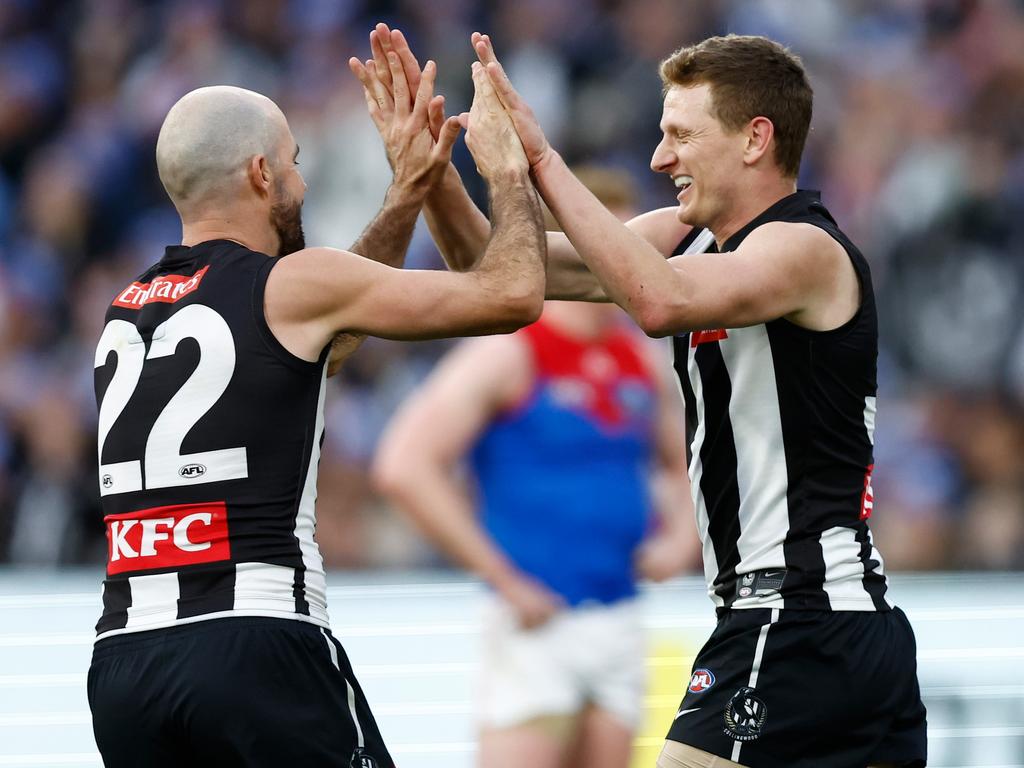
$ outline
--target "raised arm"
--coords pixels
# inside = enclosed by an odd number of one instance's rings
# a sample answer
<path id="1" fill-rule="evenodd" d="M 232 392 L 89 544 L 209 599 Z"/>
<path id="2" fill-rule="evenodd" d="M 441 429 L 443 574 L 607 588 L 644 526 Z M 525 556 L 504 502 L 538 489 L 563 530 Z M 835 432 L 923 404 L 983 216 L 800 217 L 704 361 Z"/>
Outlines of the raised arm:
<path id="1" fill-rule="evenodd" d="M 489 233 L 488 221 L 469 196 L 455 167 L 450 163 L 427 195 L 424 213 L 433 238 L 450 269 L 460 271 L 471 269 L 479 262 Z M 389 107 L 392 91 L 391 69 L 386 64 L 390 53 L 396 54 L 402 65 L 404 77 L 410 84 L 417 83 L 423 73 L 402 32 L 379 23 L 369 36 L 374 59 L 363 62 L 352 59 L 349 65 L 362 83 L 369 111 L 383 139 L 389 158 L 395 153 L 392 144 L 395 135 L 388 130 Z M 546 278 L 546 297 L 552 299 L 609 301 L 597 279 L 590 273 L 567 236 L 559 232 L 547 232 L 548 259 Z M 651 243 L 666 258 L 691 228 L 680 223 L 671 209 L 660 209 L 636 218 L 627 224 Z M 430 126 L 436 139 L 441 126 L 445 125 L 443 97 L 437 96 L 430 104 Z"/>
<path id="2" fill-rule="evenodd" d="M 419 391 L 402 406 L 384 433 L 373 464 L 374 480 L 382 492 L 423 531 L 430 540 L 449 557 L 487 581 L 513 605 L 523 625 L 532 627 L 548 619 L 561 605 L 557 596 L 518 570 L 481 526 L 464 483 L 458 482 L 455 471 L 485 428 L 503 410 L 513 405 L 528 393 L 533 378 L 530 352 L 515 335 L 465 341 L 441 362 Z"/>
<path id="3" fill-rule="evenodd" d="M 396 55 L 384 57 L 384 65 L 390 70 L 392 87 L 387 99 L 371 100 L 371 115 L 380 128 L 387 131 L 391 151 L 393 180 L 386 194 L 384 204 L 379 213 L 350 248 L 352 252 L 391 267 L 402 268 L 425 191 L 433 185 L 449 163 L 451 150 L 459 130 L 457 118 L 441 122 L 433 138 L 423 128 L 424 118 L 441 97 L 432 95 L 437 67 L 429 61 L 414 87 L 405 79 L 403 68 Z M 366 336 L 344 331 L 333 338 L 328 363 L 328 376 L 334 376 L 345 360 L 359 348 Z"/>
<path id="4" fill-rule="evenodd" d="M 476 269 L 463 273 L 397 270 L 345 251 L 322 248 L 307 249 L 279 260 L 268 279 L 265 303 L 271 328 L 286 347 L 306 359 L 317 359 L 324 345 L 340 332 L 359 333 L 389 338 L 414 339 L 506 332 L 536 320 L 542 307 L 545 251 L 539 202 L 529 181 L 525 156 L 517 135 L 480 65 L 473 66 L 476 95 L 471 113 L 459 117 L 468 128 L 467 142 L 491 193 L 491 235 L 482 260 Z M 411 228 L 416 210 L 400 208 L 389 225 Z"/>
<path id="5" fill-rule="evenodd" d="M 819 330 L 836 328 L 851 317 L 857 305 L 857 277 L 843 248 L 822 230 L 807 224 L 776 222 L 757 228 L 734 252 L 679 257 L 666 261 L 654 246 L 609 213 L 574 175 L 549 144 L 531 111 L 512 86 L 495 56 L 488 37 L 474 34 L 474 47 L 521 138 L 538 189 L 586 265 L 597 278 L 607 296 L 624 309 L 645 332 L 653 336 L 717 327 L 742 327 L 784 317 L 801 326 Z"/>

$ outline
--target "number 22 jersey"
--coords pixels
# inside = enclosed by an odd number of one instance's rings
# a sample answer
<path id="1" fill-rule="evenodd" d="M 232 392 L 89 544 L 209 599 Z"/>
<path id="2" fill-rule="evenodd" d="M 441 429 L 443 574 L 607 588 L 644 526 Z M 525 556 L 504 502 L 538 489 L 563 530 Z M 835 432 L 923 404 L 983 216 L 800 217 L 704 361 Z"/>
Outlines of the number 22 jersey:
<path id="1" fill-rule="evenodd" d="M 324 428 L 324 395 L 328 346 L 317 362 L 304 361 L 287 351 L 269 330 L 264 311 L 264 287 L 276 260 L 231 241 L 217 240 L 190 247 L 170 246 L 161 260 L 119 293 L 109 308 L 95 357 L 95 381 L 98 406 L 99 484 L 107 536 L 107 566 L 97 638 L 228 616 L 264 616 L 290 618 L 328 627 L 322 559 L 314 539 L 317 471 Z"/>

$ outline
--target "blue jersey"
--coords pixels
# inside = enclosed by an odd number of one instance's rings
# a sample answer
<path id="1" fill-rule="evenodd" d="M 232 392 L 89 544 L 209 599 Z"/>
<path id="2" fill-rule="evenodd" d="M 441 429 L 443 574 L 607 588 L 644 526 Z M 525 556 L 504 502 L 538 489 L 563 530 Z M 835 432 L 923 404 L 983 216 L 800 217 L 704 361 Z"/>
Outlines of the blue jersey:
<path id="1" fill-rule="evenodd" d="M 650 524 L 649 475 L 655 425 L 656 385 L 637 338 L 617 327 L 597 339 L 584 341 L 565 335 L 543 320 L 518 332 L 531 349 L 535 372 L 534 385 L 524 402 L 496 419 L 481 437 L 472 453 L 485 529 L 516 566 L 548 586 L 573 606 L 589 600 L 610 603 L 636 594 L 634 555 Z"/>

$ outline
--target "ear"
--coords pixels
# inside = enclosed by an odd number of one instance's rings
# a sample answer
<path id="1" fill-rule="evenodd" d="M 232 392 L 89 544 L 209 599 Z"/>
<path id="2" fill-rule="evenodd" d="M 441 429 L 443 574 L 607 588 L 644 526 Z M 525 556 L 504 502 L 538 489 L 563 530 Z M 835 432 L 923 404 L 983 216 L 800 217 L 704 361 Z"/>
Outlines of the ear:
<path id="1" fill-rule="evenodd" d="M 251 158 L 247 167 L 247 177 L 250 184 L 255 193 L 260 197 L 269 197 L 272 189 L 273 181 L 273 176 L 266 157 L 262 155 L 256 155 Z"/>
<path id="2" fill-rule="evenodd" d="M 769 118 L 759 116 L 752 119 L 745 130 L 747 141 L 744 153 L 744 162 L 748 165 L 754 165 L 768 152 L 774 135 L 774 126 Z"/>

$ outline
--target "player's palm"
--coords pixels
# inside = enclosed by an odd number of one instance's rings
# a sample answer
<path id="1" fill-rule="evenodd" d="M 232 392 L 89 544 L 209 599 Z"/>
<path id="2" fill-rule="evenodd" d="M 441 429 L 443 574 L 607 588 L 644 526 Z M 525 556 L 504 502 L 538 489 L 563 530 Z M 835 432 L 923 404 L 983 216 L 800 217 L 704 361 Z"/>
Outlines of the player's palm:
<path id="1" fill-rule="evenodd" d="M 513 87 L 501 64 L 497 59 L 488 36 L 474 32 L 471 39 L 475 51 L 499 99 L 509 114 L 520 139 L 531 168 L 535 167 L 550 153 L 550 146 L 542 129 L 532 110 Z"/>

